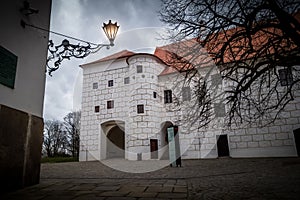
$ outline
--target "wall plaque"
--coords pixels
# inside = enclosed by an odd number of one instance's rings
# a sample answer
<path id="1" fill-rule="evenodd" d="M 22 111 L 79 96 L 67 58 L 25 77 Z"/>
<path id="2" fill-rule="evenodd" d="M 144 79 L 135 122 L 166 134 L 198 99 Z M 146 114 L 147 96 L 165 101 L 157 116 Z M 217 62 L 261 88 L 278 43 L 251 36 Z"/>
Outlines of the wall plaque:
<path id="1" fill-rule="evenodd" d="M 18 57 L 6 49 L 1 46 L 0 47 L 0 83 L 8 87 L 13 88 L 14 88 L 16 72 L 17 64 L 17 59 Z"/>

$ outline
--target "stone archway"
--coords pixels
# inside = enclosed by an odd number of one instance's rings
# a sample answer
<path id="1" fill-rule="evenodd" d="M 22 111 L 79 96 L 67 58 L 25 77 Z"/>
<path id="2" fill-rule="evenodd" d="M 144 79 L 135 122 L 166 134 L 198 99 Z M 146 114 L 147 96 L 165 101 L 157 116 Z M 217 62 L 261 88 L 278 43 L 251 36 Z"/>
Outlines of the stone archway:
<path id="1" fill-rule="evenodd" d="M 124 131 L 118 126 L 116 125 L 110 129 L 107 134 L 107 138 L 106 153 L 106 158 L 125 158 L 125 135 Z"/>

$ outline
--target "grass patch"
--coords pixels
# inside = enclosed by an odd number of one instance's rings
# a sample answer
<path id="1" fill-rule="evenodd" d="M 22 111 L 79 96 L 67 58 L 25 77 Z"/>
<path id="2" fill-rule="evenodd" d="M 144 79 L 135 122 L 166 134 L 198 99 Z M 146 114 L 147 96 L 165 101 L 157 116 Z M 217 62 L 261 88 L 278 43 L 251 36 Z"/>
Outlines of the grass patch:
<path id="1" fill-rule="evenodd" d="M 78 162 L 78 158 L 72 157 L 45 157 L 43 158 L 42 158 L 41 162 L 44 163 L 53 163 L 68 162 Z"/>

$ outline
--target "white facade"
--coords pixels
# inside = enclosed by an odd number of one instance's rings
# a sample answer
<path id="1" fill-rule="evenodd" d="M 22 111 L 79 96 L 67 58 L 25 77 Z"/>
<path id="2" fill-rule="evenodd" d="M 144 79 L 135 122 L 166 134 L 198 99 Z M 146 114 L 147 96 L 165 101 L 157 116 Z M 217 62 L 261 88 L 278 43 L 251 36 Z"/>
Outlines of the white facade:
<path id="1" fill-rule="evenodd" d="M 42 3 L 38 0 L 33 0 L 29 1 L 31 7 L 39 10 L 39 14 L 32 14 L 27 16 L 22 14 L 20 11 L 23 7 L 24 0 L 16 0 L 14 1 L 5 1 L 3 6 L 0 8 L 2 19 L 0 22 L 1 27 L 5 27 L 5 31 L 0 31 L 0 45 L 18 57 L 16 71 L 15 84 L 13 89 L 0 84 L 0 104 L 8 106 L 34 115 L 39 117 L 43 117 L 43 106 L 45 86 L 45 76 L 47 52 L 48 37 L 49 33 L 40 31 L 29 27 L 22 28 L 20 21 L 22 20 L 26 22 L 45 29 L 49 29 L 50 23 L 50 17 L 51 1 L 49 0 Z"/>
<path id="2" fill-rule="evenodd" d="M 277 124 L 262 128 L 254 127 L 239 127 L 229 130 L 223 125 L 224 117 L 215 117 L 207 128 L 198 129 L 191 124 L 190 113 L 195 112 L 193 105 L 194 100 L 192 95 L 190 100 L 183 101 L 181 88 L 185 87 L 183 74 L 177 73 L 161 73 L 169 67 L 155 55 L 147 54 L 134 54 L 123 56 L 83 65 L 83 83 L 80 152 L 80 161 L 99 160 L 115 157 L 122 157 L 129 160 L 168 159 L 168 147 L 166 139 L 166 128 L 170 125 L 179 125 L 179 140 L 182 157 L 184 159 L 215 158 L 219 157 L 217 141 L 221 134 L 228 146 L 229 156 L 234 157 L 297 156 L 294 140 L 293 130 L 300 128 L 300 100 L 299 96 L 288 106 Z M 203 66 L 199 74 L 210 74 L 206 77 L 209 83 L 213 75 L 218 74 L 218 70 Z M 216 82 L 215 94 L 220 94 L 227 85 L 221 82 Z M 165 90 L 172 90 L 172 103 L 165 103 Z M 151 142 L 157 143 L 158 151 L 156 155 L 151 154 Z M 143 104 L 144 113 L 139 113 L 137 108 Z M 224 97 L 215 98 L 215 103 L 220 103 Z M 108 104 L 108 101 L 113 101 L 113 108 L 108 108 Z M 193 90 L 193 84 L 188 86 Z M 141 152 L 141 158 L 138 157 Z"/>

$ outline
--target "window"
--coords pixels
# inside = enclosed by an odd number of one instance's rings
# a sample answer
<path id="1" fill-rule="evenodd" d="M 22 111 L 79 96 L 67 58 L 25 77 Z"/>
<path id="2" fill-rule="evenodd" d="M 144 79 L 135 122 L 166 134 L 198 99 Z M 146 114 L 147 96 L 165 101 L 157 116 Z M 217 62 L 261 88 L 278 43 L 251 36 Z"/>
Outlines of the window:
<path id="1" fill-rule="evenodd" d="M 95 106 L 94 111 L 95 113 L 99 113 L 100 107 L 99 106 Z"/>
<path id="2" fill-rule="evenodd" d="M 125 77 L 124 80 L 124 84 L 129 84 L 130 82 L 130 78 L 129 77 Z"/>
<path id="3" fill-rule="evenodd" d="M 112 99 L 111 101 L 107 101 L 107 109 L 111 109 L 114 108 L 114 101 Z"/>
<path id="4" fill-rule="evenodd" d="M 221 84 L 222 84 L 222 78 L 220 74 L 213 74 L 215 75 L 211 75 L 211 80 L 212 86 L 217 86 Z"/>
<path id="5" fill-rule="evenodd" d="M 155 92 L 153 92 L 153 98 L 157 98 L 157 93 Z"/>
<path id="6" fill-rule="evenodd" d="M 93 89 L 98 89 L 98 83 L 96 82 L 94 83 L 93 84 Z"/>
<path id="7" fill-rule="evenodd" d="M 215 117 L 224 117 L 225 115 L 225 104 L 223 103 L 215 103 L 214 106 Z"/>
<path id="8" fill-rule="evenodd" d="M 164 93 L 164 100 L 165 104 L 168 103 L 172 103 L 172 91 L 170 90 L 165 90 Z"/>
<path id="9" fill-rule="evenodd" d="M 286 86 L 291 85 L 293 81 L 292 70 L 289 68 L 284 69 L 278 70 L 280 80 L 281 86 Z"/>
<path id="10" fill-rule="evenodd" d="M 144 113 L 144 105 L 137 105 L 137 113 Z"/>
<path id="11" fill-rule="evenodd" d="M 108 87 L 112 87 L 113 85 L 113 80 L 109 80 L 108 83 Z"/>
<path id="12" fill-rule="evenodd" d="M 191 92 L 190 87 L 183 87 L 182 90 L 182 100 L 185 101 L 190 101 L 191 99 Z"/>
<path id="13" fill-rule="evenodd" d="M 143 68 L 142 65 L 137 65 L 137 73 L 142 73 L 143 72 Z"/>

